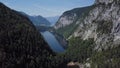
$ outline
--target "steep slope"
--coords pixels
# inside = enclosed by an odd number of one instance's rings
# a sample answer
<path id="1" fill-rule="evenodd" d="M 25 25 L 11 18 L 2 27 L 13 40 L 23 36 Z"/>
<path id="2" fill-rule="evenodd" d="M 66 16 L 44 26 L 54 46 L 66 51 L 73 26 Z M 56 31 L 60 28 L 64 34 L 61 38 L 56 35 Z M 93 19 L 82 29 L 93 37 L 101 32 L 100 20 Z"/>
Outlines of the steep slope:
<path id="1" fill-rule="evenodd" d="M 94 9 L 90 11 L 89 15 L 87 16 L 86 17 L 83 22 L 82 22 L 74 33 L 73 36 L 75 37 L 79 37 L 84 40 L 91 38 L 93 38 L 95 43 L 94 49 L 93 47 L 95 53 L 93 53 L 93 56 L 91 58 L 90 63 L 91 61 L 91 66 L 93 66 L 92 68 L 96 67 L 105 68 L 119 68 L 120 64 L 120 41 L 119 43 L 120 39 L 120 29 L 119 27 L 120 18 L 119 14 L 120 16 L 120 1 L 118 0 L 96 0 L 94 5 L 95 7 Z"/>
<path id="2" fill-rule="evenodd" d="M 96 0 L 94 5 L 92 5 L 93 7 L 88 13 L 84 18 L 79 17 L 76 22 L 74 23 L 78 23 L 78 27 L 73 31 L 69 37 L 69 45 L 67 50 L 65 54 L 64 55 L 65 58 L 62 59 L 68 58 L 66 59 L 68 60 L 83 63 L 84 66 L 88 68 L 119 68 L 120 66 L 120 1 L 118 0 Z M 59 30 L 60 27 L 63 27 L 62 29 L 67 27 L 68 23 L 71 23 L 70 19 L 64 27 L 63 26 L 64 21 L 59 24 L 58 22 L 58 27 L 55 26 L 55 28 Z M 72 21 L 76 20 L 76 19 L 73 18 Z M 69 16 L 65 17 L 68 18 L 69 18 Z M 71 28 L 73 27 L 71 24 Z M 71 17 L 75 15 L 70 16 Z M 64 31 L 63 31 L 64 33 L 66 32 Z M 61 23 L 62 25 L 60 25 Z M 68 28 L 67 30 L 69 30 Z M 79 20 L 80 19 L 82 20 Z"/>
<path id="3" fill-rule="evenodd" d="M 101 43 L 105 45 L 109 43 L 106 42 L 110 42 L 116 45 L 120 43 L 116 42 L 119 41 L 120 37 L 119 32 L 119 19 L 120 21 L 119 17 L 120 11 L 119 5 L 120 1 L 114 0 L 115 1 L 111 0 L 106 0 L 108 1 L 102 0 L 96 0 L 95 5 L 94 3 L 95 8 L 94 9 L 90 11 L 90 12 L 88 16 L 87 15 L 83 22 L 79 24 L 79 26 L 75 32 L 74 31 L 74 36 L 78 36 L 82 38 L 83 39 L 94 38 L 94 41 L 95 39 L 97 45 Z M 103 47 L 105 48 L 104 45 Z"/>
<path id="4" fill-rule="evenodd" d="M 76 28 L 78 23 L 79 24 L 80 23 L 76 21 L 79 21 L 77 20 L 82 21 L 83 18 L 88 14 L 89 10 L 90 10 L 94 7 L 91 6 L 87 6 L 89 7 L 77 8 L 64 12 L 63 14 L 59 19 L 57 23 L 56 23 L 54 27 L 57 33 L 61 34 L 62 35 L 67 38 L 72 34 L 72 31 L 73 33 Z"/>
<path id="5" fill-rule="evenodd" d="M 21 14 L 26 16 L 32 21 L 35 26 L 50 26 L 51 24 L 47 19 L 39 15 L 40 16 L 31 16 L 23 12 L 20 12 Z"/>
<path id="6" fill-rule="evenodd" d="M 43 39 L 43 38 L 36 29 L 28 18 L 24 16 L 13 10 L 12 10 L 1 3 L 0 4 L 0 68 L 49 68 L 49 64 L 51 64 L 49 58 L 53 53 L 46 43 Z"/>

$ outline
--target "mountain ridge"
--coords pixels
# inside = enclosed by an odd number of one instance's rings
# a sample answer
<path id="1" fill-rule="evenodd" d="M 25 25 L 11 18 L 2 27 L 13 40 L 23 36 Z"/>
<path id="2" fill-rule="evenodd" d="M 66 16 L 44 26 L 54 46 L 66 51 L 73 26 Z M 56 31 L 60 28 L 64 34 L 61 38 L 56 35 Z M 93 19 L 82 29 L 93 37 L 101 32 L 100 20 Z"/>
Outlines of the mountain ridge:
<path id="1" fill-rule="evenodd" d="M 88 14 L 89 10 L 90 10 L 95 7 L 91 6 L 86 6 L 88 7 L 77 8 L 64 12 L 63 14 L 59 19 L 57 23 L 56 23 L 54 27 L 57 33 L 58 33 L 64 36 L 65 37 L 69 37 L 69 35 L 71 35 L 76 28 L 79 23 L 80 22 L 76 22 L 79 21 L 77 20 L 82 21 L 83 18 Z M 68 32 L 68 30 L 69 30 L 69 31 Z"/>
<path id="2" fill-rule="evenodd" d="M 0 67 L 3 68 L 46 68 L 46 67 L 48 68 L 47 64 L 49 64 L 51 63 L 47 61 L 51 61 L 48 57 L 52 56 L 54 54 L 48 45 L 44 40 L 40 33 L 37 30 L 30 20 L 26 17 L 20 14 L 20 13 L 13 10 L 7 7 L 2 3 L 0 3 Z"/>
<path id="3" fill-rule="evenodd" d="M 32 21 L 35 26 L 50 26 L 51 24 L 46 18 L 39 15 L 37 16 L 32 16 L 27 14 L 23 12 L 19 12 L 22 14 L 26 16 Z"/>
<path id="4" fill-rule="evenodd" d="M 95 0 L 95 2 L 92 6 L 94 7 L 91 9 L 90 9 L 87 15 L 82 15 L 86 17 L 79 17 L 79 19 L 71 25 L 69 24 L 68 25 L 63 27 L 63 22 L 57 23 L 59 25 L 57 25 L 58 27 L 55 26 L 56 31 L 60 29 L 64 30 L 62 31 L 61 32 L 63 36 L 65 32 L 72 28 L 74 24 L 78 23 L 76 29 L 73 30 L 71 34 L 69 34 L 66 38 L 69 42 L 68 49 L 65 54 L 67 58 L 71 59 L 71 61 L 73 61 L 83 63 L 82 65 L 83 65 L 88 68 L 119 68 L 120 64 L 120 57 L 119 59 L 120 51 L 120 30 L 119 26 L 120 16 L 120 1 L 118 0 Z M 69 20 L 72 20 L 70 21 L 66 21 L 69 23 L 72 23 L 70 22 L 75 20 L 74 18 Z M 69 29 L 65 30 L 69 25 L 70 25 Z M 70 17 L 66 15 L 66 19 Z"/>

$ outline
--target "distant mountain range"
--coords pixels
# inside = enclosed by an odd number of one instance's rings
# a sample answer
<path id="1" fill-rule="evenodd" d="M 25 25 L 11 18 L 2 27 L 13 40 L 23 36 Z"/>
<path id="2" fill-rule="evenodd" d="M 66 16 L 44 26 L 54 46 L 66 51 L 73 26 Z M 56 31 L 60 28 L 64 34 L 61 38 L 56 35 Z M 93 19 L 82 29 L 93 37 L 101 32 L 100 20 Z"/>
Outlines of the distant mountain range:
<path id="1" fill-rule="evenodd" d="M 63 36 L 67 41 L 68 42 L 68 46 L 64 53 L 58 54 L 54 54 L 39 32 L 32 23 L 33 22 L 39 30 L 40 29 L 45 29 L 44 26 L 40 27 L 36 23 L 35 21 L 39 20 L 43 23 L 39 18 L 41 18 L 39 16 L 35 17 L 32 17 L 28 15 L 28 19 L 23 12 L 24 16 L 20 14 L 20 13 L 13 10 L 0 3 L 0 68 L 120 68 L 120 0 L 95 0 L 94 4 L 93 5 L 79 8 L 75 8 L 71 10 L 64 12 L 55 25 L 53 29 L 52 27 L 51 30 L 53 30 L 53 33 L 56 33 Z M 30 19 L 32 20 L 30 22 L 29 18 Z M 45 21 L 44 23 L 46 26 Z M 55 24 L 55 19 L 54 22 Z"/>
<path id="2" fill-rule="evenodd" d="M 51 17 L 46 17 L 46 18 L 51 24 L 51 26 L 54 26 L 58 20 L 60 16 L 55 16 Z"/>
<path id="3" fill-rule="evenodd" d="M 37 16 L 31 16 L 23 12 L 19 12 L 22 14 L 26 16 L 32 21 L 35 26 L 50 26 L 51 24 L 47 19 L 39 15 Z"/>
<path id="4" fill-rule="evenodd" d="M 58 20 L 60 16 L 55 16 L 47 17 L 43 17 L 40 15 L 36 16 L 32 16 L 27 14 L 23 12 L 20 12 L 21 14 L 26 16 L 32 21 L 35 26 L 54 26 Z"/>

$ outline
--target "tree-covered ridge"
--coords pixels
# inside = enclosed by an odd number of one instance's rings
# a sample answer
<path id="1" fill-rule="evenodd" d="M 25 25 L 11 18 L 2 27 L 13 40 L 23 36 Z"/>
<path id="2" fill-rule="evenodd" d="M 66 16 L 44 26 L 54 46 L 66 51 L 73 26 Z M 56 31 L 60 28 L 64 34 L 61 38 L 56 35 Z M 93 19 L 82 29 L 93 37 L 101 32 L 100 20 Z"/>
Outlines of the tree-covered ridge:
<path id="1" fill-rule="evenodd" d="M 57 29 L 56 32 L 57 33 L 61 35 L 65 38 L 68 38 L 74 31 L 77 27 L 78 25 L 74 23 L 73 23 L 69 25 L 68 26 Z"/>
<path id="2" fill-rule="evenodd" d="M 73 41 L 69 41 L 69 44 L 68 49 L 64 56 L 68 56 L 67 58 L 67 62 L 71 62 L 71 57 L 73 62 L 74 61 L 76 62 L 83 63 L 84 66 L 88 68 L 119 68 L 120 66 L 120 47 L 120 42 L 119 44 L 120 38 L 120 22 L 119 24 L 120 19 L 119 17 L 120 13 L 119 6 L 120 8 L 119 2 L 120 4 L 119 0 L 95 0 L 98 1 L 102 1 L 102 2 L 92 5 L 95 7 L 89 11 L 87 15 L 80 16 L 83 17 L 79 20 L 77 21 L 82 22 L 77 24 L 78 25 L 79 25 L 77 29 L 75 29 L 76 31 L 71 32 L 75 34 L 71 35 L 75 37 L 76 38 L 70 38 L 72 37 L 68 38 Z M 71 30 L 70 28 L 74 28 L 73 24 L 69 26 L 71 27 L 69 28 L 68 27 L 68 26 L 63 27 L 69 29 L 63 29 L 59 29 L 64 32 L 63 33 L 61 32 L 63 35 L 65 32 L 65 31 L 64 30 L 68 30 L 67 31 Z M 87 40 L 89 40 L 89 38 L 93 38 L 94 40 L 92 45 L 94 45 L 91 48 L 90 44 L 91 43 L 87 44 Z M 86 42 L 81 45 L 79 45 L 78 44 L 81 44 L 81 40 L 82 41 Z M 88 49 L 87 48 L 86 46 L 91 49 L 86 50 Z M 66 32 L 67 34 L 68 33 L 70 32 Z M 87 50 L 88 52 L 86 54 Z M 77 45 L 78 45 L 79 46 L 75 46 Z M 69 60 L 70 57 L 70 61 Z M 82 61 L 81 59 L 82 57 Z M 112 2 L 109 2 L 110 1 Z M 110 3 L 107 3 L 108 2 Z M 88 50 L 91 50 L 89 51 Z"/>
<path id="3" fill-rule="evenodd" d="M 66 58 L 70 58 L 71 57 L 73 59 L 73 58 L 77 59 L 75 61 L 82 63 L 88 68 L 119 68 L 120 66 L 120 55 L 119 55 L 120 50 L 119 46 L 120 48 L 120 16 L 119 18 L 120 12 L 120 4 L 119 6 L 120 1 L 118 0 L 96 0 L 97 3 L 95 3 L 93 9 L 90 9 L 90 11 L 86 13 L 88 14 L 82 16 L 77 20 L 77 24 L 78 28 L 73 30 L 76 30 L 72 32 L 68 32 L 72 30 L 70 28 L 74 29 L 74 25 L 72 24 L 70 24 L 70 27 L 67 26 L 60 28 L 60 31 L 64 31 L 59 33 L 63 34 L 65 37 L 67 33 L 67 35 L 71 35 L 70 37 L 68 36 L 65 38 L 73 41 L 69 41 L 68 51 L 68 55 L 67 53 L 63 56 L 69 56 Z M 92 48 L 89 43 L 88 46 L 88 48 L 91 48 L 89 52 L 85 54 L 87 47 L 84 46 L 87 45 L 87 40 L 89 39 L 91 38 L 95 39 L 94 40 Z M 76 47 L 76 45 L 81 44 L 81 41 L 86 41 L 83 44 Z M 82 54 L 80 51 L 82 46 L 86 49 L 82 48 Z M 89 56 L 86 58 L 84 58 L 83 57 L 87 56 Z M 76 38 L 72 38 L 73 35 Z M 75 18 L 72 20 L 76 20 Z M 72 35 L 70 34 L 68 33 L 72 33 Z M 82 58 L 83 58 L 82 60 L 79 59 Z M 72 13 L 71 11 L 69 14 Z M 70 17 L 68 16 L 67 16 L 68 18 Z M 68 20 L 67 24 L 69 22 Z M 82 56 L 83 54 L 84 56 Z M 80 57 L 77 57 L 78 56 Z"/>
<path id="4" fill-rule="evenodd" d="M 53 54 L 53 53 L 49 47 L 43 39 L 43 38 L 33 25 L 30 20 L 26 17 L 13 10 L 12 10 L 1 3 L 0 4 L 0 68 L 49 68 L 49 64 L 51 64 L 50 58 Z"/>
<path id="5" fill-rule="evenodd" d="M 80 64 L 78 65 L 83 65 L 84 68 L 119 68 L 120 64 L 120 48 L 119 44 L 118 47 L 112 47 L 114 48 L 109 47 L 106 51 L 103 47 L 102 51 L 96 51 L 98 50 L 94 49 L 95 45 L 94 39 L 83 40 L 78 37 L 76 38 L 77 37 L 73 37 L 69 40 L 69 44 L 68 48 L 65 53 L 59 54 L 53 58 L 51 59 L 54 60 L 50 63 L 53 63 L 53 67 L 62 68 L 66 68 L 68 67 L 67 64 L 72 61 L 74 62 L 78 62 Z"/>
<path id="6" fill-rule="evenodd" d="M 78 37 L 79 38 L 72 37 L 69 41 L 68 49 L 63 53 L 59 54 L 58 53 L 55 57 L 54 55 L 54 58 L 51 59 L 54 60 L 50 63 L 53 63 L 53 66 L 59 68 L 67 68 L 68 67 L 67 64 L 72 61 L 74 62 L 85 63 L 87 58 L 91 57 L 93 53 L 93 49 L 92 49 L 94 46 L 94 40 L 93 39 L 83 40 Z"/>
<path id="7" fill-rule="evenodd" d="M 117 47 L 112 48 L 110 47 L 106 50 L 102 49 L 102 51 L 98 52 L 96 51 L 92 56 L 90 61 L 89 61 L 91 64 L 91 68 L 119 68 L 120 66 L 120 45 Z"/>

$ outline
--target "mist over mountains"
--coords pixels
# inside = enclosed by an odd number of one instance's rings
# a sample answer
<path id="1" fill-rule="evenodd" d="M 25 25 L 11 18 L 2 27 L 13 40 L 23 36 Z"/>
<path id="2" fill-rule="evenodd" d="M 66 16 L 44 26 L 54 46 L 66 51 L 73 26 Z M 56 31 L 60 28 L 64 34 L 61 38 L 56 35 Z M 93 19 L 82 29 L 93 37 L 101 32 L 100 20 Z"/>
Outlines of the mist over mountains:
<path id="1" fill-rule="evenodd" d="M 57 22 L 60 16 L 55 16 L 51 17 L 46 17 L 46 18 L 51 24 L 51 26 L 54 26 Z"/>

